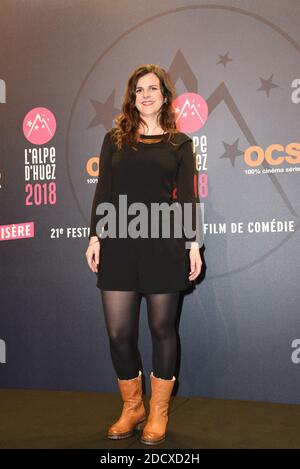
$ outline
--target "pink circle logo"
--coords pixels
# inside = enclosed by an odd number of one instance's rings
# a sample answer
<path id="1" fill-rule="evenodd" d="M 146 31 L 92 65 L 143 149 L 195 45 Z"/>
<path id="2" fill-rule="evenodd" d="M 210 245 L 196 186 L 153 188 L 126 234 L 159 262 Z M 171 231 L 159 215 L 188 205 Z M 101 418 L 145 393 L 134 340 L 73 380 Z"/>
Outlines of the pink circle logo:
<path id="1" fill-rule="evenodd" d="M 208 116 L 208 107 L 206 102 L 203 97 L 196 93 L 189 92 L 183 94 L 179 96 L 174 100 L 173 105 L 176 115 L 176 126 L 179 131 L 187 133 L 195 132 L 204 126 Z"/>
<path id="2" fill-rule="evenodd" d="M 34 144 L 41 145 L 46 143 L 52 139 L 55 133 L 56 129 L 56 120 L 52 112 L 46 108 L 42 107 L 38 107 L 29 111 L 26 115 L 23 121 L 23 132 L 26 139 L 30 142 Z"/>

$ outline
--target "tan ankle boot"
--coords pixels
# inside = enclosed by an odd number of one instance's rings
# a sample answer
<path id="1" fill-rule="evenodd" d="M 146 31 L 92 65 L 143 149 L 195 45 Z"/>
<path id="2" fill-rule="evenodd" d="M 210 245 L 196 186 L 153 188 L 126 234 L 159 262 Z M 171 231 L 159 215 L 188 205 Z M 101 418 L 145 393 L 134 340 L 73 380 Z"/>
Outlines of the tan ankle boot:
<path id="1" fill-rule="evenodd" d="M 142 373 L 140 370 L 138 377 L 127 380 L 120 380 L 118 377 L 118 383 L 123 402 L 123 409 L 120 418 L 109 428 L 107 436 L 110 439 L 123 439 L 132 436 L 135 429 L 142 429 L 144 424 L 146 423 L 146 413 L 142 397 Z"/>
<path id="2" fill-rule="evenodd" d="M 150 445 L 160 443 L 165 440 L 165 435 L 168 418 L 168 411 L 170 399 L 175 382 L 175 375 L 171 380 L 167 380 L 160 378 L 156 378 L 151 371 L 150 379 L 151 381 L 151 387 L 150 412 L 140 440 L 142 443 Z"/>

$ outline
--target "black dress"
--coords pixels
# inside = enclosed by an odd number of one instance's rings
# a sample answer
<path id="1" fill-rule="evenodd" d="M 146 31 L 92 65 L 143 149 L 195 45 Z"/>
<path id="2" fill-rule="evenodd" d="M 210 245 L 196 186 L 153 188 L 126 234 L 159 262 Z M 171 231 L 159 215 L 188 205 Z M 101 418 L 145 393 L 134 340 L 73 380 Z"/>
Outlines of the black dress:
<path id="1" fill-rule="evenodd" d="M 151 135 L 140 135 L 142 139 L 153 143 L 140 142 L 136 143 L 137 151 L 127 144 L 119 151 L 112 138 L 113 128 L 105 134 L 101 148 L 98 180 L 92 205 L 89 237 L 98 236 L 100 243 L 100 261 L 97 274 L 97 287 L 104 290 L 138 291 L 144 293 L 160 293 L 184 290 L 195 283 L 188 279 L 190 268 L 188 242 L 197 240 L 200 248 L 203 243 L 201 235 L 196 229 L 196 218 L 200 219 L 194 188 L 194 174 L 195 164 L 191 138 L 182 132 L 177 132 L 170 142 L 167 141 L 169 134 Z M 116 237 L 103 237 L 103 225 L 99 222 L 105 215 L 96 215 L 96 209 L 99 203 L 111 202 L 115 207 L 118 221 L 119 206 L 119 197 L 122 194 L 127 196 L 127 209 L 133 202 L 143 202 L 150 209 L 150 204 L 166 202 L 170 205 L 175 202 L 182 207 L 184 202 L 192 202 L 193 228 L 198 235 L 186 237 L 184 231 L 181 238 L 174 237 L 174 230 L 170 230 L 171 235 L 167 238 L 161 236 L 161 230 L 158 238 L 149 237 L 143 238 L 119 237 L 118 232 L 119 222 L 117 221 Z M 127 215 L 127 224 L 138 215 Z M 177 187 L 176 199 L 172 199 L 173 187 Z M 152 220 L 149 215 L 149 234 Z M 170 219 L 173 223 L 172 212 Z"/>

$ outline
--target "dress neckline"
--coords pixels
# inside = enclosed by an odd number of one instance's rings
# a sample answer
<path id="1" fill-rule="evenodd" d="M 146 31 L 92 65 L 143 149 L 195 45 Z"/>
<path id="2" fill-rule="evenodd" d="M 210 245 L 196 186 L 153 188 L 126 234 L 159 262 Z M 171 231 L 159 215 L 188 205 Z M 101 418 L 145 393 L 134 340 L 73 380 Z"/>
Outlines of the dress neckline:
<path id="1" fill-rule="evenodd" d="M 139 134 L 140 137 L 144 137 L 148 138 L 153 137 L 158 137 L 163 136 L 168 134 L 170 132 L 164 132 L 166 133 L 158 134 L 150 134 L 152 135 L 146 134 Z"/>

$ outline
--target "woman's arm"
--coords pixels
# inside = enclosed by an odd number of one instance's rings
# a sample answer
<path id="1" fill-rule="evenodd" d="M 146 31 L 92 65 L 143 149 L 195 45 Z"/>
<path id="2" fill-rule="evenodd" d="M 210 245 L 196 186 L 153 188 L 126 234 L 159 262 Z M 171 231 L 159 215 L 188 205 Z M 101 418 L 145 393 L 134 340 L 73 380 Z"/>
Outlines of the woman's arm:
<path id="1" fill-rule="evenodd" d="M 97 224 L 102 216 L 96 214 L 96 210 L 99 203 L 106 202 L 110 202 L 111 198 L 112 183 L 111 182 L 111 159 L 112 149 L 111 134 L 109 130 L 105 135 L 103 141 L 100 153 L 99 167 L 98 176 L 98 180 L 95 191 L 91 211 L 91 215 L 89 239 L 91 243 L 95 241 L 97 237 L 100 241 L 100 233 L 97 233 Z"/>

